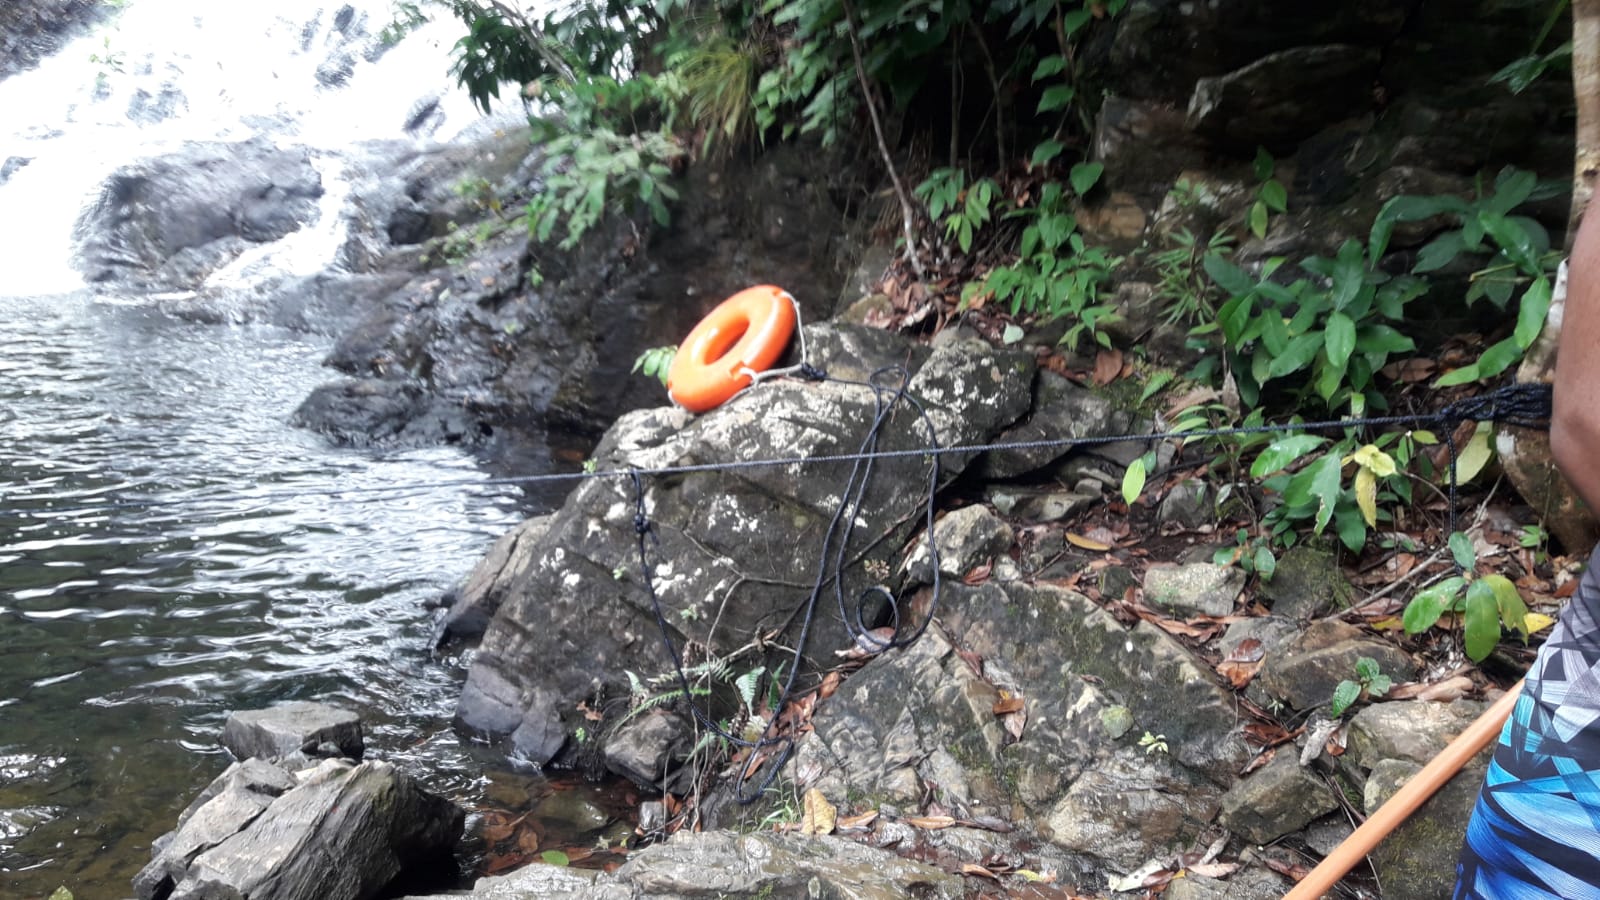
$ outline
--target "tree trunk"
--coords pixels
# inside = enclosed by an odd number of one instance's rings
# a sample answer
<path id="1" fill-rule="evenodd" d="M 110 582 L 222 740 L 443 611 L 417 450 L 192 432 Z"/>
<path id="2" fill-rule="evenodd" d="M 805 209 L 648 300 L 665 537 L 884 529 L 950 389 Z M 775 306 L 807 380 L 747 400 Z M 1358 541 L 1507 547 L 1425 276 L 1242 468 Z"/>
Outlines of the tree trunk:
<path id="1" fill-rule="evenodd" d="M 1555 469 L 1547 432 L 1503 426 L 1497 442 L 1505 472 L 1521 495 L 1543 517 L 1546 526 L 1570 554 L 1587 552 L 1600 536 L 1595 517 Z M 1569 250 L 1600 175 L 1600 0 L 1572 0 L 1573 30 L 1572 66 L 1576 112 L 1575 161 L 1572 202 L 1566 241 Z M 1566 297 L 1565 278 L 1558 280 L 1543 333 L 1529 350 L 1516 375 L 1519 382 L 1551 382 L 1554 376 L 1556 352 Z"/>

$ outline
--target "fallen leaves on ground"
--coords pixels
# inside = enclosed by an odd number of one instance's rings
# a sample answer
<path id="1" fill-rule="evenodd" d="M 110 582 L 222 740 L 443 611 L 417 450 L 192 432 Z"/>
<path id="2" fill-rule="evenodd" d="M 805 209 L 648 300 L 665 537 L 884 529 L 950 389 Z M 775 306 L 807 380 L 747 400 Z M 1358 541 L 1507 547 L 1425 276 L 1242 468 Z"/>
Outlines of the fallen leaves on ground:
<path id="1" fill-rule="evenodd" d="M 810 788 L 803 796 L 803 812 L 799 830 L 802 835 L 813 836 L 830 834 L 834 831 L 838 818 L 837 808 L 829 802 L 818 788 Z"/>
<path id="2" fill-rule="evenodd" d="M 1265 650 L 1261 640 L 1251 638 L 1240 642 L 1217 666 L 1218 673 L 1227 680 L 1234 689 L 1243 689 L 1254 678 L 1264 662 Z"/>

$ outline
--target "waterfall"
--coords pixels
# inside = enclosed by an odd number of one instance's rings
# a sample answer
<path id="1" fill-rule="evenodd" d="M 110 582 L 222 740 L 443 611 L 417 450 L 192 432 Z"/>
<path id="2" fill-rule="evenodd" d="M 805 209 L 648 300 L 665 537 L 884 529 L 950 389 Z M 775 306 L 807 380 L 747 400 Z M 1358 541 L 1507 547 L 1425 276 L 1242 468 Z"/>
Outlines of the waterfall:
<path id="1" fill-rule="evenodd" d="M 264 139 L 281 148 L 305 148 L 322 175 L 325 191 L 317 219 L 282 241 L 256 248 L 211 277 L 226 287 L 271 273 L 307 274 L 332 265 L 344 233 L 337 220 L 350 187 L 371 159 L 359 149 L 366 142 L 439 142 L 517 120 L 515 113 L 486 122 L 448 75 L 451 47 L 463 28 L 453 19 L 427 22 L 390 46 L 381 38 L 393 12 L 387 0 L 356 0 L 340 5 L 307 0 L 282 0 L 269 4 L 223 4 L 202 0 L 128 0 L 124 6 L 33 69 L 0 82 L 0 274 L 0 294 L 16 296 L 67 292 L 84 287 L 84 277 L 74 263 L 74 227 L 84 209 L 96 201 L 109 174 L 131 161 L 163 156 L 189 142 Z"/>

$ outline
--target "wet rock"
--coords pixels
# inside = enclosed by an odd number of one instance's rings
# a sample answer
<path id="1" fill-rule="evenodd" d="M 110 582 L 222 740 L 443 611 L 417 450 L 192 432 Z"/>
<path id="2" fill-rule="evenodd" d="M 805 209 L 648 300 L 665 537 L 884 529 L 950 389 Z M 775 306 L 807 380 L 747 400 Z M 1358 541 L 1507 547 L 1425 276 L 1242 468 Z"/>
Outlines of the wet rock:
<path id="1" fill-rule="evenodd" d="M 1331 551 L 1300 544 L 1284 552 L 1278 561 L 1273 577 L 1261 584 L 1259 595 L 1269 601 L 1274 615 L 1292 619 L 1305 620 L 1350 606 L 1354 591 L 1340 569 L 1335 555 Z"/>
<path id="2" fill-rule="evenodd" d="M 1033 388 L 1032 412 L 1026 422 L 1009 428 L 996 438 L 996 442 L 1013 443 L 1048 440 L 1101 437 L 1125 433 L 1132 421 L 1132 415 L 1119 409 L 1108 397 L 1078 385 L 1057 373 L 1046 370 L 1040 372 Z M 987 451 L 977 464 L 977 472 L 985 478 L 994 479 L 1015 477 L 1040 469 L 1071 452 L 1071 444 L 1032 448 Z"/>
<path id="3" fill-rule="evenodd" d="M 959 577 L 977 567 L 992 562 L 995 556 L 1009 548 L 1015 539 L 1011 527 L 983 505 L 973 505 L 949 512 L 934 524 L 934 541 L 938 551 L 939 572 L 946 576 Z M 929 544 L 925 535 L 908 558 L 905 565 L 909 580 L 923 584 L 931 583 L 933 576 Z"/>
<path id="4" fill-rule="evenodd" d="M 361 900 L 374 896 L 405 871 L 428 865 L 454 865 L 448 854 L 462 833 L 465 814 L 450 801 L 434 796 L 387 763 L 329 760 L 295 774 L 264 775 L 267 764 L 252 760 L 234 767 L 214 784 L 211 798 L 187 811 L 176 831 L 159 841 L 155 859 L 134 880 L 140 900 L 194 900 L 224 896 L 245 896 L 262 900 Z"/>
<path id="5" fill-rule="evenodd" d="M 500 606 L 474 658 L 457 716 L 467 727 L 497 738 L 538 704 L 565 711 L 598 692 L 627 690 L 623 670 L 669 672 L 649 592 L 640 581 L 632 483 L 597 479 L 580 484 L 557 515 L 523 584 Z M 649 543 L 652 588 L 678 645 L 695 640 L 720 655 L 775 626 L 798 632 L 794 610 L 806 601 L 820 561 L 827 524 L 838 508 L 848 466 L 822 470 L 797 465 L 752 467 L 643 479 L 643 503 L 654 538 Z M 830 455 L 856 451 L 877 414 L 873 391 L 855 384 L 772 381 L 748 391 L 711 413 L 691 419 L 669 409 L 625 415 L 592 454 L 602 468 L 650 468 L 689 463 Z M 980 441 L 1019 416 L 1027 408 L 1031 359 L 971 342 L 939 348 L 912 376 L 910 390 L 923 400 L 940 446 Z M 914 455 L 881 461 L 853 520 L 859 540 L 873 541 L 859 567 L 846 568 L 844 590 L 851 598 L 888 577 L 919 520 L 924 491 L 930 472 L 924 459 Z M 839 617 L 824 606 L 813 620 L 807 653 L 831 660 L 833 650 L 854 644 Z M 924 448 L 930 437 L 918 415 L 889 418 L 879 448 Z M 846 345 L 858 350 L 878 336 L 856 340 L 854 329 L 822 327 L 811 330 L 809 342 L 819 359 L 828 359 Z M 951 454 L 942 461 L 944 477 L 953 477 L 965 461 Z M 773 539 L 782 534 L 784 550 L 775 553 Z M 915 358 L 909 352 L 895 352 L 888 359 Z"/>
<path id="6" fill-rule="evenodd" d="M 1272 696 L 1299 710 L 1307 710 L 1328 703 L 1339 681 L 1353 678 L 1356 662 L 1362 657 L 1370 657 L 1378 663 L 1380 671 L 1398 683 L 1412 679 L 1416 670 L 1412 659 L 1392 643 L 1372 637 L 1354 626 L 1335 620 L 1322 620 L 1314 623 L 1287 645 L 1283 652 L 1268 656 L 1255 682 Z"/>
<path id="7" fill-rule="evenodd" d="M 9 156 L 0 165 L 0 185 L 4 184 L 16 172 L 32 162 L 32 157 Z"/>
<path id="8" fill-rule="evenodd" d="M 1220 823 L 1254 843 L 1264 844 L 1301 829 L 1317 818 L 1338 808 L 1338 802 L 1331 790 L 1321 778 L 1301 767 L 1295 753 L 1279 752 L 1273 760 L 1254 772 L 1227 792 L 1221 799 Z"/>
<path id="9" fill-rule="evenodd" d="M 172 154 L 124 166 L 108 178 L 96 203 L 80 217 L 82 268 L 87 279 L 96 282 L 117 281 L 145 287 L 196 288 L 195 273 L 166 266 L 183 251 L 200 248 L 235 237 L 248 242 L 275 241 L 312 219 L 324 187 L 305 149 L 282 149 L 263 138 L 237 143 L 198 142 L 186 144 Z"/>
<path id="10" fill-rule="evenodd" d="M 663 789 L 665 779 L 687 755 L 695 737 L 689 720 L 676 713 L 658 709 L 635 717 L 619 726 L 606 738 L 603 754 L 607 769 L 643 786 Z"/>
<path id="11" fill-rule="evenodd" d="M 481 636 L 506 596 L 526 575 L 545 535 L 549 530 L 553 520 L 551 516 L 537 516 L 520 523 L 496 541 L 484 558 L 479 561 L 455 596 L 447 612 L 436 626 L 434 641 L 436 647 L 457 640 L 468 640 Z"/>
<path id="12" fill-rule="evenodd" d="M 31 0 L 27 2 L 0 3 L 0 79 L 30 68 L 55 51 L 69 38 L 104 16 L 107 6 L 99 0 Z"/>
<path id="13" fill-rule="evenodd" d="M 584 835 L 603 829 L 612 821 L 612 817 L 586 797 L 582 791 L 554 791 L 546 797 L 534 808 L 534 814 L 541 821 L 548 821 L 560 824 L 575 834 Z"/>
<path id="14" fill-rule="evenodd" d="M 1228 74 L 1199 80 L 1189 101 L 1188 119 L 1194 130 L 1214 141 L 1234 148 L 1249 149 L 1261 145 L 1271 148 L 1288 148 L 1322 129 L 1328 123 L 1371 105 L 1369 87 L 1377 73 L 1382 54 L 1376 48 L 1331 44 L 1278 50 Z"/>
<path id="15" fill-rule="evenodd" d="M 842 900 L 898 900 L 905 897 L 958 900 L 965 894 L 962 879 L 935 867 L 842 838 L 828 836 L 809 838 L 794 834 L 737 834 L 723 831 L 685 832 L 636 852 L 616 872 L 604 873 L 540 865 L 529 866 L 507 875 L 479 880 L 469 897 L 486 900 L 537 897 L 555 900 L 676 900 L 711 896 L 792 898 L 827 897 Z M 410 900 L 446 900 L 444 895 Z"/>
<path id="16" fill-rule="evenodd" d="M 1029 522 L 1040 523 L 1061 521 L 1075 515 L 1101 499 L 1100 492 L 1045 490 L 1008 487 L 990 488 L 988 498 L 1002 514 Z"/>
<path id="17" fill-rule="evenodd" d="M 376 378 L 360 378 L 332 382 L 316 388 L 291 415 L 290 424 L 321 434 L 336 444 L 359 447 L 401 444 L 477 444 L 490 433 L 468 416 L 465 410 L 435 403 L 416 381 Z"/>
<path id="18" fill-rule="evenodd" d="M 1244 571 L 1231 566 L 1220 566 L 1210 563 L 1194 563 L 1180 566 L 1152 566 L 1146 573 L 1144 586 L 1145 598 L 1148 603 L 1181 616 L 1198 615 L 1218 617 L 1230 614 L 1244 586 L 1246 578 Z"/>
<path id="19" fill-rule="evenodd" d="M 241 760 L 257 757 L 272 759 L 298 752 L 314 755 L 324 745 L 333 745 L 342 756 L 359 760 L 364 751 L 361 723 L 356 713 L 319 703 L 304 701 L 291 701 L 267 709 L 235 712 L 228 718 L 220 740 L 235 757 Z"/>

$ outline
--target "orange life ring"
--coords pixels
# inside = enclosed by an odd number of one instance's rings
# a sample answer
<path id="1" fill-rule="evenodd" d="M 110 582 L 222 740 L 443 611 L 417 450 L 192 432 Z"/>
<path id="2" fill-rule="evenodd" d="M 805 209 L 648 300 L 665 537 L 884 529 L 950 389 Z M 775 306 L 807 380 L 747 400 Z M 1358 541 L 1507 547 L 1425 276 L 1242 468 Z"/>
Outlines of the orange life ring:
<path id="1" fill-rule="evenodd" d="M 773 285 L 761 285 L 742 290 L 720 304 L 693 329 L 677 350 L 668 372 L 668 393 L 672 400 L 691 412 L 701 413 L 716 407 L 753 382 L 752 374 L 769 369 L 783 353 L 796 327 L 795 302 L 789 293 Z"/>

